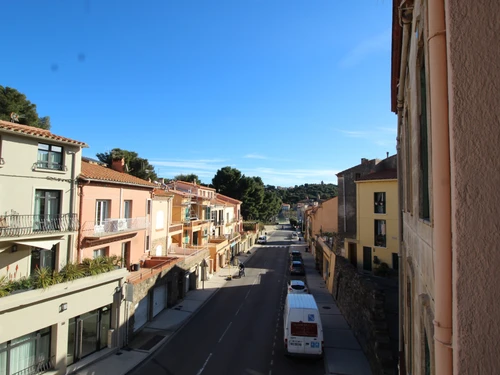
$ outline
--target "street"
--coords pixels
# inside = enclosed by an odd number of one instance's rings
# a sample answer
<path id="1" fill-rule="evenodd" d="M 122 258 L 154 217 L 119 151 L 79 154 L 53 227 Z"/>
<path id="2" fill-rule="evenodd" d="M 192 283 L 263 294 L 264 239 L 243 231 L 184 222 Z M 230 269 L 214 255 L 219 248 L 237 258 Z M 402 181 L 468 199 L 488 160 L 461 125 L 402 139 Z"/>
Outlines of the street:
<path id="1" fill-rule="evenodd" d="M 221 374 L 261 375 L 325 374 L 324 360 L 285 357 L 283 345 L 283 333 L 282 308 L 286 295 L 286 286 L 288 274 L 288 255 L 291 231 L 280 229 L 270 234 L 267 245 L 260 247 L 246 263 L 246 277 L 232 279 L 227 286 L 218 291 L 210 301 L 179 331 L 160 349 L 136 370 L 132 374 L 200 375 Z"/>

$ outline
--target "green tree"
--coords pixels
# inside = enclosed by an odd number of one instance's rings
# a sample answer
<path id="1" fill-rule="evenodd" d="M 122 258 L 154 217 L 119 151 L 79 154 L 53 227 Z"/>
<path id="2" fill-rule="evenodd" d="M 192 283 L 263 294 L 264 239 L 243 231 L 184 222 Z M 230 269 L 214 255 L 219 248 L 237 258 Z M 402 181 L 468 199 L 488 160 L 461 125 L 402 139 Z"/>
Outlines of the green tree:
<path id="1" fill-rule="evenodd" d="M 30 102 L 24 94 L 13 88 L 0 86 L 0 120 L 11 121 L 11 114 L 13 113 L 17 115 L 17 123 L 50 130 L 50 117 L 46 116 L 40 118 L 37 112 L 35 104 Z"/>
<path id="2" fill-rule="evenodd" d="M 242 178 L 242 174 L 238 169 L 226 166 L 216 172 L 216 174 L 212 180 L 212 184 L 216 191 L 224 195 L 231 197 L 235 199 L 240 199 L 242 195 L 240 187 L 240 181 Z"/>
<path id="3" fill-rule="evenodd" d="M 158 178 L 154 169 L 154 166 L 151 165 L 147 159 L 140 158 L 136 152 L 124 150 L 118 148 L 114 148 L 109 152 L 101 153 L 97 153 L 96 156 L 101 162 L 111 165 L 113 160 L 118 160 L 122 158 L 124 159 L 126 167 L 126 171 L 130 174 L 139 178 L 146 180 L 156 181 Z"/>
<path id="4" fill-rule="evenodd" d="M 176 176 L 175 175 L 174 180 L 176 180 L 183 181 L 192 183 L 201 184 L 201 182 L 197 175 L 195 174 L 191 174 L 183 175 L 185 174 L 181 174 Z"/>

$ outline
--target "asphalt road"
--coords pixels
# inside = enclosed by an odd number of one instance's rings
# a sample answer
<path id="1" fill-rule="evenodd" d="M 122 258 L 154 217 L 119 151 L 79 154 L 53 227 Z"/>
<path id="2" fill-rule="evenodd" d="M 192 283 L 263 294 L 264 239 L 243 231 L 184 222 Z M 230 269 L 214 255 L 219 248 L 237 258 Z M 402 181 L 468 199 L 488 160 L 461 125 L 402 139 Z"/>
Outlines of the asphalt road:
<path id="1" fill-rule="evenodd" d="M 235 278 L 218 291 L 210 301 L 164 346 L 157 351 L 151 358 L 135 371 L 134 375 L 144 374 L 153 375 L 288 375 L 301 374 L 316 375 L 325 374 L 324 361 L 313 359 L 289 358 L 284 355 L 282 308 L 286 295 L 286 288 L 288 273 L 288 255 L 291 231 L 287 230 L 277 230 L 271 234 L 267 245 L 259 248 L 246 264 L 246 277 Z"/>

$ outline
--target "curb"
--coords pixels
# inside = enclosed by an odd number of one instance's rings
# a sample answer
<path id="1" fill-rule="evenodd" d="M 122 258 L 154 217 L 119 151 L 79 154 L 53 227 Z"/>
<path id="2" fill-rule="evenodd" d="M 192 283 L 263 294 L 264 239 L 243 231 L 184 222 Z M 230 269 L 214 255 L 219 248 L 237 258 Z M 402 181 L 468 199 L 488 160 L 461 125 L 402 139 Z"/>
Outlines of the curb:
<path id="1" fill-rule="evenodd" d="M 159 350 L 168 344 L 169 341 L 174 338 L 177 334 L 194 316 L 198 314 L 198 313 L 216 294 L 219 290 L 225 286 L 228 280 L 226 278 L 226 283 L 220 287 L 219 287 L 192 313 L 174 330 L 172 334 L 161 341 L 149 351 L 145 358 L 142 361 L 135 365 L 130 369 L 123 373 L 122 375 L 128 375 L 139 368 L 143 364 L 148 360 Z M 247 259 L 253 255 L 255 251 L 250 253 Z"/>

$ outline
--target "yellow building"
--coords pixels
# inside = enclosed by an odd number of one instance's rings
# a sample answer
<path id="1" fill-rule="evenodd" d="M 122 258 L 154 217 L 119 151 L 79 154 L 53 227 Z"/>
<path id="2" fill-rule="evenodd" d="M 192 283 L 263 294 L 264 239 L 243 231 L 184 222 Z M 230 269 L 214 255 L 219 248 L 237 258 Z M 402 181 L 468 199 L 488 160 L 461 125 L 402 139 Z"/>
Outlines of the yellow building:
<path id="1" fill-rule="evenodd" d="M 351 263 L 361 270 L 368 272 L 372 272 L 383 263 L 396 270 L 398 269 L 398 196 L 397 169 L 389 169 L 369 174 L 362 177 L 356 181 L 357 201 L 357 251 L 348 255 Z"/>

